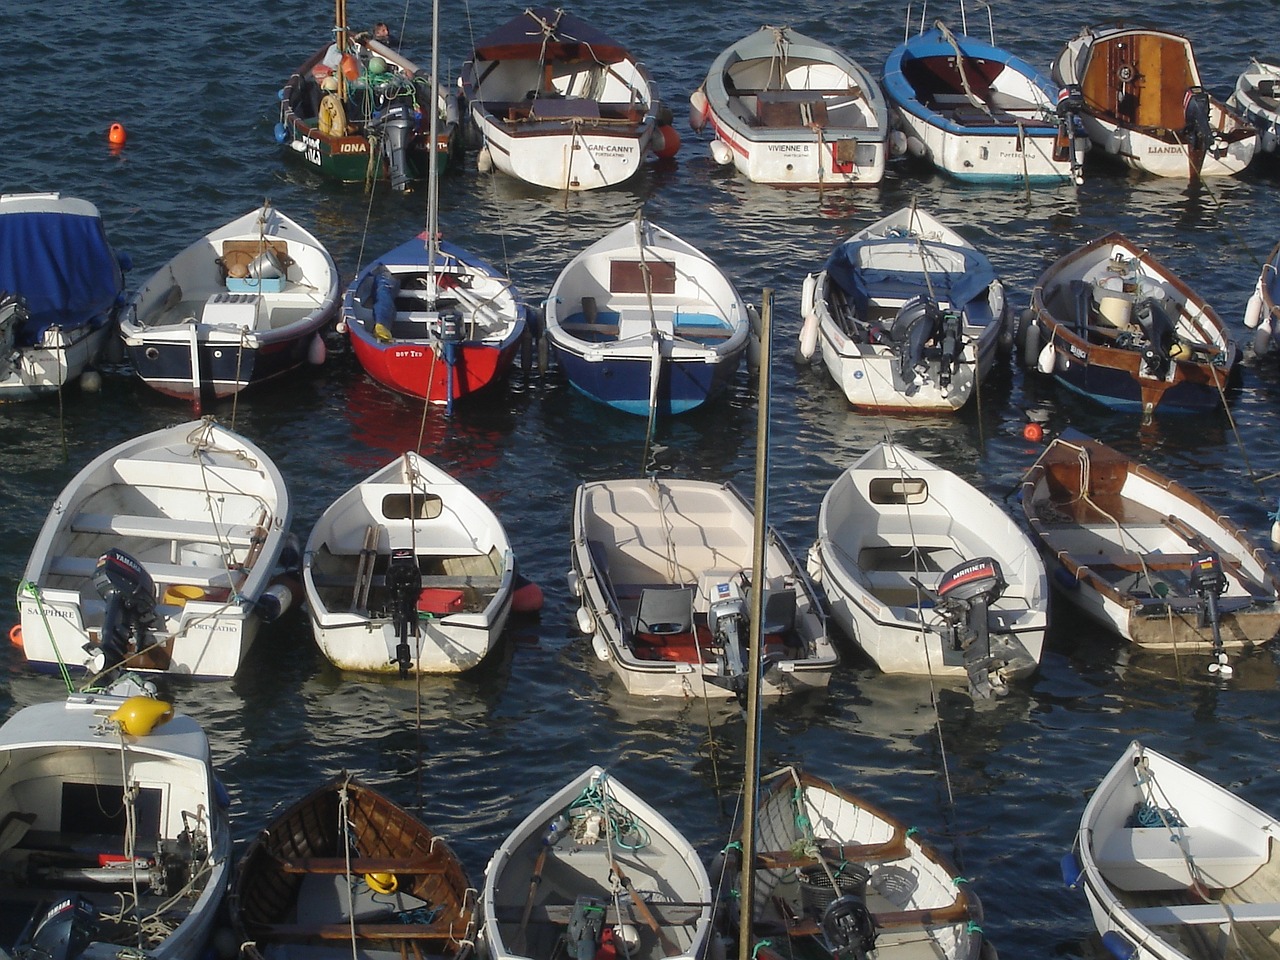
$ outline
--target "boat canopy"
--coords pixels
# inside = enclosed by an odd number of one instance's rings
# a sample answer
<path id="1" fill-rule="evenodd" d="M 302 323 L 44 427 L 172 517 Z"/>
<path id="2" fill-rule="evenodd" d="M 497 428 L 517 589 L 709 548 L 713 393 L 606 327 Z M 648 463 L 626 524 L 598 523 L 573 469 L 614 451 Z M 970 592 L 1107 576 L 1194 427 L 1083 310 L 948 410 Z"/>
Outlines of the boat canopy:
<path id="1" fill-rule="evenodd" d="M 20 295 L 26 302 L 28 318 L 15 332 L 16 346 L 30 346 L 38 342 L 46 329 L 56 324 L 68 329 L 100 324 L 109 319 L 112 309 L 122 302 L 124 282 L 121 266 L 106 237 L 103 225 L 91 203 L 81 204 L 88 212 L 57 209 L 13 211 L 0 216 L 0 290 Z"/>
<path id="2" fill-rule="evenodd" d="M 930 241 L 926 243 L 929 261 L 936 264 L 939 258 L 952 261 L 957 268 L 928 270 L 927 280 L 923 261 L 918 269 L 885 265 L 885 258 L 875 256 L 876 249 L 901 248 L 907 243 L 918 244 L 917 239 L 890 237 L 842 244 L 833 251 L 825 266 L 829 279 L 838 285 L 858 307 L 865 307 L 872 296 L 884 296 L 888 290 L 900 290 L 907 298 L 931 287 L 936 299 L 961 307 L 978 297 L 995 278 L 994 269 L 986 257 L 972 248 Z"/>
<path id="3" fill-rule="evenodd" d="M 474 57 L 477 61 L 533 60 L 546 62 L 591 61 L 603 64 L 619 63 L 627 58 L 627 50 L 613 39 L 579 18 L 558 9 L 537 7 L 528 9 L 476 42 Z"/>

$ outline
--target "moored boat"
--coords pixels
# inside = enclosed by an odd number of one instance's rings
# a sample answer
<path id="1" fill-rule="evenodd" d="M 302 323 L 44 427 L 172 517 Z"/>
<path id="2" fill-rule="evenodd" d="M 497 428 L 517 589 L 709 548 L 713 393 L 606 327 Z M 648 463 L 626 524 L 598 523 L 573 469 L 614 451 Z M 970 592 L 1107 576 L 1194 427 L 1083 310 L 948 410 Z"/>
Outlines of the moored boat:
<path id="1" fill-rule="evenodd" d="M 579 600 L 578 626 L 591 636 L 596 655 L 611 665 L 630 694 L 653 696 L 722 698 L 742 694 L 747 678 L 754 512 L 730 485 L 704 481 L 653 478 L 597 481 L 580 485 L 574 499 L 571 590 Z M 827 634 L 824 613 L 808 577 L 775 532 L 770 532 L 766 559 L 762 629 L 766 663 L 761 682 L 762 694 L 773 695 L 826 687 L 839 658 Z"/>
<path id="2" fill-rule="evenodd" d="M 1280 574 L 1242 529 L 1189 489 L 1103 444 L 1071 429 L 1051 441 L 1022 479 L 1021 506 L 1064 598 L 1132 643 L 1166 653 L 1212 655 L 1211 670 L 1226 666 L 1226 650 L 1269 642 L 1280 629 Z"/>
<path id="3" fill-rule="evenodd" d="M 835 248 L 821 271 L 805 278 L 801 303 L 800 354 L 809 359 L 819 350 L 828 372 L 856 408 L 887 411 L 952 412 L 966 404 L 997 361 L 1001 338 L 1008 337 L 1012 311 L 989 260 L 958 233 L 929 214 L 912 206 L 900 209 L 858 232 Z"/>
<path id="4" fill-rule="evenodd" d="M 1089 140 L 1077 126 L 1078 101 L 1068 96 L 1060 99 L 1049 78 L 1020 57 L 996 45 L 991 21 L 989 43 L 964 31 L 955 32 L 940 19 L 930 29 L 923 29 L 890 52 L 884 67 L 884 94 L 894 109 L 895 123 L 907 136 L 907 152 L 926 157 L 939 169 L 958 179 L 981 182 L 1018 181 L 1028 183 L 1083 182 L 1083 153 Z"/>
<path id="5" fill-rule="evenodd" d="M 292 504 L 281 473 L 259 447 L 210 420 L 179 424 L 126 441 L 96 457 L 69 482 L 54 502 L 33 547 L 17 595 L 27 662 L 45 670 L 73 668 L 99 674 L 121 669 L 215 678 L 235 675 L 264 621 L 276 617 L 292 600 L 288 587 L 274 583 L 289 532 Z"/>
<path id="6" fill-rule="evenodd" d="M 621 184 L 640 172 L 648 149 L 667 151 L 680 145 L 647 68 L 622 44 L 562 8 L 530 7 L 475 43 L 472 58 L 464 63 L 459 81 L 471 123 L 482 144 L 477 160 L 483 172 L 491 167 L 527 183 L 556 190 L 581 191 Z"/>
<path id="7" fill-rule="evenodd" d="M 468 956 L 473 942 L 475 898 L 464 867 L 445 839 L 374 787 L 344 773 L 308 794 L 277 816 L 252 840 L 240 858 L 229 903 L 232 928 L 246 960 L 275 960 L 330 951 L 365 960 L 400 960 L 407 955 L 434 960 Z"/>
<path id="8" fill-rule="evenodd" d="M 578 957 L 625 956 L 631 960 L 701 960 L 712 955 L 711 886 L 705 868 L 692 845 L 662 813 L 600 767 L 593 765 L 538 805 L 499 846 L 486 867 L 481 903 L 482 918 L 481 951 L 487 960 L 547 960 L 566 955 Z"/>
<path id="9" fill-rule="evenodd" d="M 1079 92 L 1083 107 L 1079 116 L 1091 140 L 1105 155 L 1117 157 L 1131 168 L 1159 176 L 1195 179 L 1204 177 L 1236 175 L 1249 165 L 1258 146 L 1258 132 L 1235 111 L 1205 91 L 1190 39 L 1168 31 L 1119 23 L 1085 28 L 1065 44 L 1053 64 L 1052 75 L 1060 85 Z"/>
<path id="10" fill-rule="evenodd" d="M 1031 675 L 1039 664 L 1047 622 L 1048 590 L 1044 567 L 1034 544 L 998 505 L 963 479 L 899 445 L 885 441 L 874 446 L 842 473 L 824 496 L 818 517 L 818 535 L 810 554 L 810 570 L 825 592 L 833 618 L 883 672 L 968 678 L 976 695 L 1007 692 L 1009 682 Z"/>
<path id="11" fill-rule="evenodd" d="M 1137 960 L 1213 960 L 1223 956 L 1223 937 L 1229 938 L 1228 956 L 1265 957 L 1275 953 L 1275 931 L 1280 919 L 1280 856 L 1274 843 L 1280 821 L 1180 763 L 1133 740 L 1092 793 L 1082 815 L 1074 855 L 1064 860 L 1064 878 L 1073 886 L 1083 886 L 1095 924 L 1109 955 Z"/>
<path id="12" fill-rule="evenodd" d="M 15 957 L 70 957 L 82 960 L 108 960 L 132 951 L 159 960 L 183 960 L 204 954 L 215 927 L 231 872 L 232 843 L 227 794 L 213 771 L 208 738 L 196 721 L 142 691 L 130 696 L 96 692 L 71 695 L 61 702 L 42 703 L 19 710 L 0 727 L 0 767 L 6 772 L 0 788 L 0 929 L 19 938 L 4 941 Z"/>
<path id="13" fill-rule="evenodd" d="M 414 452 L 407 452 L 340 496 L 317 521 L 304 550 L 303 582 L 316 641 L 324 655 L 341 670 L 378 673 L 458 673 L 476 666 L 496 647 L 511 609 L 514 586 L 514 559 L 509 540 L 498 518 L 471 490 Z"/>
<path id="14" fill-rule="evenodd" d="M 310 232 L 268 203 L 206 234 L 161 267 L 132 298 L 120 320 L 120 332 L 135 372 L 149 385 L 167 395 L 196 402 L 225 398 L 253 384 L 266 382 L 324 357 L 324 345 L 320 332 L 336 313 L 339 289 L 337 268 L 327 250 Z"/>
<path id="15" fill-rule="evenodd" d="M 1115 232 L 1080 246 L 1048 267 L 1036 282 L 1029 310 L 1018 332 L 1025 364 L 1053 377 L 1065 387 L 1115 409 L 1142 411 L 1200 411 L 1224 407 L 1227 382 L 1239 351 L 1218 314 L 1174 272 L 1128 238 Z"/>
<path id="16" fill-rule="evenodd" d="M 554 356 L 573 387 L 590 398 L 626 412 L 640 415 L 684 413 L 725 391 L 739 367 L 752 335 L 749 310 L 729 277 L 706 254 L 639 214 L 583 250 L 559 273 L 546 302 L 544 335 Z"/>
<path id="17" fill-rule="evenodd" d="M 1228 105 L 1238 111 L 1258 131 L 1260 151 L 1269 154 L 1280 152 L 1280 64 L 1261 61 L 1253 59 L 1238 78 L 1234 91 L 1228 100 Z"/>
<path id="18" fill-rule="evenodd" d="M 786 27 L 765 26 L 725 48 L 714 60 L 702 85 L 691 96 L 690 124 L 698 132 L 709 123 L 716 138 L 710 150 L 718 163 L 729 164 L 754 182 L 791 186 L 840 187 L 877 184 L 883 179 L 888 148 L 888 109 L 877 81 L 858 62 L 828 44 Z"/>
<path id="19" fill-rule="evenodd" d="M 58 391 L 62 386 L 77 379 L 98 356 L 109 336 L 114 336 L 118 311 L 124 301 L 124 274 L 129 262 L 112 250 L 97 208 L 91 202 L 54 193 L 0 194 L 0 401 L 21 400 Z"/>
<path id="20" fill-rule="evenodd" d="M 1256 355 L 1263 356 L 1277 349 L 1280 338 L 1280 242 L 1273 249 L 1261 269 L 1255 289 L 1247 303 L 1243 321 L 1246 328 L 1254 331 L 1254 347 Z"/>

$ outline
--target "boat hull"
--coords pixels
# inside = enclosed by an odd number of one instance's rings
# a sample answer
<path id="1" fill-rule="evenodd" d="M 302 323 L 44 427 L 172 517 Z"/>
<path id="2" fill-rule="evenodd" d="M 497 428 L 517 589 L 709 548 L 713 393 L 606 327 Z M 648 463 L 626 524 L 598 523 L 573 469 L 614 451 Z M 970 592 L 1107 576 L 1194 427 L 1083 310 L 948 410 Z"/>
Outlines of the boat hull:
<path id="1" fill-rule="evenodd" d="M 74 381 L 100 356 L 109 336 L 115 335 L 115 327 L 104 322 L 97 326 L 85 326 L 65 331 L 56 327 L 47 328 L 38 345 L 19 349 L 19 358 L 8 376 L 0 380 L 0 402 L 31 399 L 55 393 L 64 385 Z"/>
<path id="2" fill-rule="evenodd" d="M 649 415 L 652 365 L 650 356 L 610 356 L 605 350 L 594 356 L 586 355 L 576 344 L 550 339 L 558 363 L 572 387 L 589 398 L 630 414 L 645 416 Z M 740 353 L 714 358 L 713 363 L 704 357 L 674 358 L 663 361 L 656 395 L 658 415 L 675 415 L 689 412 L 726 391 L 734 378 L 740 364 Z"/>

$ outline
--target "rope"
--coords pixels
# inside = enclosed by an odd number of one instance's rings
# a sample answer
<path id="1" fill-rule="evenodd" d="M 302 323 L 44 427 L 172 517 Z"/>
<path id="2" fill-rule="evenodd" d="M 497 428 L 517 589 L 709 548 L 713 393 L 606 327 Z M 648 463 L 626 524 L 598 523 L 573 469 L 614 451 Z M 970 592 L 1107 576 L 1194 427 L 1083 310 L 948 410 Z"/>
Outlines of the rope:
<path id="1" fill-rule="evenodd" d="M 347 879 L 347 908 L 352 956 L 352 960 L 359 960 L 356 935 L 356 913 L 354 906 L 353 877 L 351 867 L 351 855 L 354 839 L 350 833 L 351 824 L 348 815 L 350 777 L 348 776 L 339 788 L 338 823 L 339 836 L 343 843 L 345 875 Z"/>
<path id="2" fill-rule="evenodd" d="M 24 580 L 20 583 L 18 591 L 19 595 L 25 591 L 35 599 L 37 608 L 54 652 L 60 674 L 69 694 L 75 692 L 70 676 L 68 668 L 63 658 L 52 629 L 39 586 L 31 581 Z"/>

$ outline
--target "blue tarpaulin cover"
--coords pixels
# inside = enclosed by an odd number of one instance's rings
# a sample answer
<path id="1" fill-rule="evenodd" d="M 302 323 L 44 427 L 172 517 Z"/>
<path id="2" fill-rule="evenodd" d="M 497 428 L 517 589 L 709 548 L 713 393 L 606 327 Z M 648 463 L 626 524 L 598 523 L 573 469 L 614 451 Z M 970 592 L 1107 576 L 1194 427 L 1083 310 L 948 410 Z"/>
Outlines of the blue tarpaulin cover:
<path id="1" fill-rule="evenodd" d="M 0 215 L 0 290 L 16 293 L 25 299 L 29 317 L 15 333 L 17 347 L 35 345 L 49 326 L 56 324 L 68 329 L 105 323 L 123 295 L 124 279 L 120 264 L 106 237 L 102 222 L 97 216 L 53 210 L 26 210 Z"/>
<path id="2" fill-rule="evenodd" d="M 964 270 L 960 272 L 930 272 L 927 281 L 923 270 L 889 270 L 861 265 L 858 261 L 859 247 L 899 245 L 909 242 L 896 237 L 841 244 L 830 255 L 825 268 L 829 278 L 843 290 L 860 311 L 872 296 L 893 293 L 907 297 L 925 293 L 932 287 L 935 298 L 960 309 L 980 295 L 996 276 L 989 261 L 978 251 L 935 242 L 928 243 L 935 250 L 945 249 L 953 252 L 964 261 Z"/>

